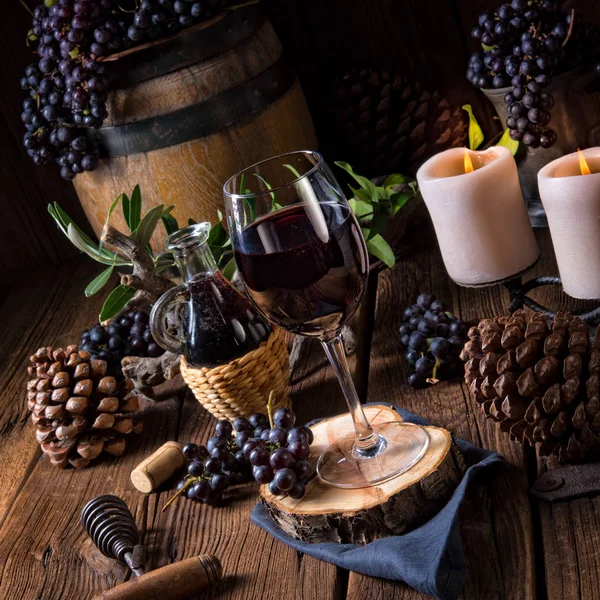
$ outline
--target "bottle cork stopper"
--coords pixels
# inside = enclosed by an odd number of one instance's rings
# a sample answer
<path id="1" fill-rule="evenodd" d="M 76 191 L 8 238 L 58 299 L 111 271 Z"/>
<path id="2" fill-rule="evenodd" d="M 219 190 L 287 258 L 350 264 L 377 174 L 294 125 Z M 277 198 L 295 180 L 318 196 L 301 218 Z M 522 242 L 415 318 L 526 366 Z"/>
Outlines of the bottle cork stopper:
<path id="1" fill-rule="evenodd" d="M 168 441 L 159 448 L 138 465 L 131 473 L 131 480 L 133 484 L 140 492 L 148 494 L 155 490 L 178 470 L 182 468 L 187 462 L 183 454 L 181 445 L 173 441 Z"/>

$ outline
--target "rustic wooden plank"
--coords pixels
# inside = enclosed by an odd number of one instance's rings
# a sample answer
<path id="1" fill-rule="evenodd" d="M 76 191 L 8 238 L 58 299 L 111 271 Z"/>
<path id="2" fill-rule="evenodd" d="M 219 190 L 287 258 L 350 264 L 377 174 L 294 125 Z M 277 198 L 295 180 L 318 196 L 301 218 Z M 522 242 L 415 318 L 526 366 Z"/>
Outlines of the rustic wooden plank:
<path id="1" fill-rule="evenodd" d="M 0 462 L 11 467 L 0 470 L 0 523 L 2 522 L 14 495 L 35 464 L 40 452 L 34 437 L 34 429 L 29 420 L 25 399 L 26 368 L 29 356 L 40 346 L 51 344 L 73 343 L 78 341 L 78 333 L 91 323 L 98 313 L 102 298 L 98 296 L 88 300 L 83 298 L 83 289 L 97 273 L 99 267 L 86 258 L 62 268 L 33 273 L 21 278 L 17 284 L 6 290 L 0 312 L 0 406 Z"/>
<path id="2" fill-rule="evenodd" d="M 502 309 L 497 290 L 462 290 L 450 283 L 437 249 L 419 254 L 379 276 L 368 387 L 370 401 L 391 401 L 431 420 L 433 424 L 446 427 L 455 434 L 476 444 L 500 451 L 511 465 L 510 473 L 497 479 L 491 487 L 474 486 L 461 512 L 462 539 L 469 568 L 469 574 L 464 592 L 465 598 L 534 598 L 535 592 L 533 537 L 522 449 L 496 430 L 495 424 L 486 422 L 460 382 L 444 382 L 424 391 L 413 390 L 406 384 L 407 370 L 402 357 L 397 330 L 401 322 L 403 307 L 414 302 L 419 291 L 431 291 L 453 311 L 468 320 L 477 320 L 491 311 L 497 312 Z M 350 574 L 348 599 L 371 597 L 396 598 L 415 598 L 420 596 L 404 585 L 373 580 L 354 574 Z"/>

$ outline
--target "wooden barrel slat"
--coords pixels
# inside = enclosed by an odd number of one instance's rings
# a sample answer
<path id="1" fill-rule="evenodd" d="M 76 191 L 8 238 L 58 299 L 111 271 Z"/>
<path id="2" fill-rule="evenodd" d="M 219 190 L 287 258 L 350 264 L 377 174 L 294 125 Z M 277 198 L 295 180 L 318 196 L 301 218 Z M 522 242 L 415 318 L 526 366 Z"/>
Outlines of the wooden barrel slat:
<path id="1" fill-rule="evenodd" d="M 113 136 L 113 156 L 102 159 L 96 172 L 78 174 L 74 181 L 81 203 L 96 234 L 101 232 L 110 203 L 121 191 L 130 192 L 138 182 L 141 186 L 143 212 L 160 203 L 175 205 L 174 215 L 182 225 L 187 219 L 217 221 L 217 211 L 223 209 L 222 185 L 232 175 L 251 164 L 280 153 L 317 147 L 317 141 L 309 111 L 299 84 L 284 67 L 281 44 L 268 21 L 255 17 L 248 21 L 256 26 L 254 33 L 234 46 L 201 62 L 111 92 L 108 102 L 109 117 L 98 133 L 100 138 Z M 194 31 L 199 46 L 212 27 L 218 27 L 222 20 L 217 20 L 213 25 Z M 126 231 L 126 225 L 118 210 L 111 216 L 111 224 Z M 151 241 L 155 249 L 161 249 L 165 235 L 161 228 Z M 187 117 L 187 123 L 175 121 Z"/>
<path id="2" fill-rule="evenodd" d="M 272 102 L 284 94 L 293 82 L 293 78 L 282 56 L 276 63 L 256 77 L 224 93 L 168 113 L 114 127 L 104 127 L 97 131 L 92 131 L 91 135 L 99 145 L 103 156 L 116 157 L 150 151 L 186 142 L 218 132 L 228 126 L 242 121 L 265 109 Z"/>

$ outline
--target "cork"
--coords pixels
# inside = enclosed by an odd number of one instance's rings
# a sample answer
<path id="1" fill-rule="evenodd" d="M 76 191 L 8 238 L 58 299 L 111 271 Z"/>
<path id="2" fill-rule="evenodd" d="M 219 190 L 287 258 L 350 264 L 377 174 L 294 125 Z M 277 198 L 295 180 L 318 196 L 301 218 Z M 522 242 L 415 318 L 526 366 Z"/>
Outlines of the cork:
<path id="1" fill-rule="evenodd" d="M 182 468 L 187 462 L 182 451 L 181 445 L 173 441 L 168 441 L 159 448 L 138 465 L 131 473 L 131 480 L 136 489 L 143 493 L 148 494 L 155 490 L 178 470 Z"/>

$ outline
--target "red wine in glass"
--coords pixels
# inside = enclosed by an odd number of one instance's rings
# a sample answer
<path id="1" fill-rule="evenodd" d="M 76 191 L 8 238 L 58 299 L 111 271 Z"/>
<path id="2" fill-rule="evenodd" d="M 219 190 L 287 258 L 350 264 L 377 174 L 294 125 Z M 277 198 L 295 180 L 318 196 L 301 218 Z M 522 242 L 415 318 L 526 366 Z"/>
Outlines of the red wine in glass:
<path id="1" fill-rule="evenodd" d="M 337 204 L 320 204 L 328 231 L 326 239 L 320 238 L 304 205 L 296 204 L 264 216 L 243 229 L 235 251 L 236 262 L 248 290 L 257 306 L 273 322 L 295 333 L 327 339 L 334 336 L 354 313 L 363 296 L 368 265 L 357 231 L 358 227 L 348 207 Z"/>

